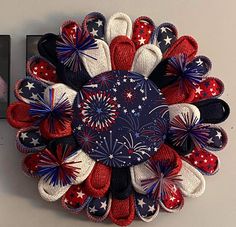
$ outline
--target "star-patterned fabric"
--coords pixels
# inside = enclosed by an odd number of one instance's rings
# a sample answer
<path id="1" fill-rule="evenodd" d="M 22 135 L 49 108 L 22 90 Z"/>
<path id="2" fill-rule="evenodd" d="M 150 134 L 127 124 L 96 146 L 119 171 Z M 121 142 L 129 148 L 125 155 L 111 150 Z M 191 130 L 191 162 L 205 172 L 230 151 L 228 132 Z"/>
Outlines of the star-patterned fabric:
<path id="1" fill-rule="evenodd" d="M 16 96 L 21 100 L 26 102 L 27 103 L 34 102 L 40 97 L 38 96 L 43 97 L 46 86 L 42 83 L 38 81 L 31 78 L 25 78 L 27 79 L 21 80 L 19 81 L 16 87 Z"/>
<path id="2" fill-rule="evenodd" d="M 166 99 L 168 104 L 172 104 L 176 103 L 187 102 L 188 103 L 193 101 L 195 97 L 195 89 L 200 84 L 211 68 L 211 62 L 207 57 L 203 56 L 199 56 L 195 57 L 189 62 L 187 54 L 178 54 L 166 59 L 160 64 L 156 67 L 150 76 L 151 80 L 156 82 L 156 84 L 161 84 L 162 91 Z"/>
<path id="3" fill-rule="evenodd" d="M 199 101 L 201 100 L 220 96 L 222 93 L 224 88 L 223 83 L 223 82 L 218 79 L 210 77 L 208 77 L 208 78 L 201 82 L 195 89 L 195 97 L 193 101 Z"/>
<path id="4" fill-rule="evenodd" d="M 226 142 L 227 139 L 224 131 L 219 127 L 210 127 L 209 130 L 210 130 L 209 133 L 209 138 L 207 142 L 208 144 L 208 149 L 213 150 L 217 150 L 221 149 L 225 146 Z"/>
<path id="5" fill-rule="evenodd" d="M 92 198 L 88 204 L 87 209 L 88 214 L 93 217 L 98 219 L 102 218 L 107 214 L 109 213 L 107 211 L 109 207 L 109 197 L 103 197 L 101 198 Z"/>
<path id="6" fill-rule="evenodd" d="M 204 174 L 211 175 L 216 173 L 218 169 L 218 166 L 219 162 L 217 156 L 214 155 L 214 154 L 207 151 L 206 150 L 197 148 L 198 149 L 195 149 L 189 154 L 185 157 L 187 161 L 204 173 Z"/>
<path id="7" fill-rule="evenodd" d="M 82 188 L 78 185 L 72 185 L 63 197 L 62 199 L 62 203 L 65 208 L 72 211 L 73 212 L 80 212 L 88 203 L 90 199 L 84 192 Z"/>
<path id="8" fill-rule="evenodd" d="M 177 32 L 175 27 L 174 26 L 174 25 L 167 23 L 163 23 L 165 24 L 161 24 L 155 31 L 152 38 L 152 41 L 153 43 L 156 38 L 159 48 L 161 49 L 162 53 L 165 53 L 170 46 L 176 41 L 177 37 Z"/>
<path id="9" fill-rule="evenodd" d="M 187 68 L 190 68 L 195 70 L 195 73 L 197 73 L 201 75 L 205 75 L 210 71 L 211 67 L 212 67 L 211 62 L 207 57 L 203 56 L 199 56 L 195 57 L 189 64 L 188 62 Z"/>
<path id="10" fill-rule="evenodd" d="M 39 128 L 35 127 L 33 127 L 19 132 L 17 136 L 17 146 L 20 151 L 24 153 L 33 152 L 37 151 L 42 150 L 46 147 L 47 142 L 46 141 L 41 135 Z"/>
<path id="11" fill-rule="evenodd" d="M 133 34 L 132 39 L 137 49 L 143 45 L 149 43 L 151 37 L 154 29 L 155 28 L 154 24 L 150 18 L 144 17 L 140 17 L 134 22 L 133 29 Z"/>
<path id="12" fill-rule="evenodd" d="M 56 71 L 55 67 L 47 61 L 45 59 L 38 57 L 33 57 L 28 61 L 27 68 L 28 74 L 33 77 L 44 81 L 57 82 Z"/>
<path id="13" fill-rule="evenodd" d="M 38 164 L 41 157 L 41 153 L 39 152 L 37 153 L 35 153 L 27 155 L 24 159 L 23 162 L 22 166 L 23 170 L 27 175 L 35 177 L 38 177 Z"/>
<path id="14" fill-rule="evenodd" d="M 164 198 L 162 204 L 163 202 L 162 206 L 167 210 L 172 210 L 172 211 L 177 209 L 177 210 L 182 208 L 183 204 L 183 196 L 180 190 L 181 189 L 179 189 L 175 186 L 173 186 L 173 190 L 171 194 L 169 195 L 167 194 Z"/>
<path id="15" fill-rule="evenodd" d="M 163 52 L 163 58 L 168 58 L 177 56 L 181 54 L 183 54 L 187 56 L 187 59 L 189 62 L 194 59 L 198 51 L 198 45 L 195 39 L 191 36 L 181 36 L 180 38 L 176 39 L 176 41 L 171 44 L 165 52 Z"/>
<path id="16" fill-rule="evenodd" d="M 92 13 L 88 15 L 85 18 L 84 22 L 83 23 L 83 27 L 95 38 L 104 40 L 104 34 L 105 24 L 106 22 L 104 16 L 99 13 Z"/>
<path id="17" fill-rule="evenodd" d="M 96 76 L 86 84 L 77 96 L 77 108 L 74 114 L 74 120 L 73 124 L 75 136 L 84 151 L 97 161 L 101 161 L 106 165 L 114 167 L 123 167 L 133 165 L 142 162 L 146 160 L 155 153 L 164 141 L 169 119 L 168 108 L 165 103 L 165 100 L 160 91 L 151 81 L 141 75 L 127 72 L 128 71 L 112 71 Z"/>
<path id="18" fill-rule="evenodd" d="M 146 219 L 151 218 L 155 213 L 159 211 L 159 206 L 158 202 L 154 200 L 151 196 L 147 195 L 139 194 L 140 193 L 135 193 L 135 205 L 136 211 L 139 217 L 140 216 L 143 220 L 144 218 Z"/>

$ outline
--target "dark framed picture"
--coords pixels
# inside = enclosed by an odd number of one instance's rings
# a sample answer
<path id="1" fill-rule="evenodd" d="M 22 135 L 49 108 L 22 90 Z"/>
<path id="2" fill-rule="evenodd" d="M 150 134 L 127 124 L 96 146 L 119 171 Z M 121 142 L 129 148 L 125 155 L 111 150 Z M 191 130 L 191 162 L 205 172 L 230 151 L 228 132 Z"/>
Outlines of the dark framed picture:
<path id="1" fill-rule="evenodd" d="M 6 118 L 6 110 L 9 103 L 9 94 L 10 74 L 10 36 L 8 35 L 0 35 L 0 117 L 1 119 Z"/>
<path id="2" fill-rule="evenodd" d="M 26 38 L 26 63 L 27 61 L 27 60 L 33 56 L 38 55 L 39 55 L 37 46 L 38 44 L 39 39 L 43 36 L 40 35 L 27 35 Z"/>

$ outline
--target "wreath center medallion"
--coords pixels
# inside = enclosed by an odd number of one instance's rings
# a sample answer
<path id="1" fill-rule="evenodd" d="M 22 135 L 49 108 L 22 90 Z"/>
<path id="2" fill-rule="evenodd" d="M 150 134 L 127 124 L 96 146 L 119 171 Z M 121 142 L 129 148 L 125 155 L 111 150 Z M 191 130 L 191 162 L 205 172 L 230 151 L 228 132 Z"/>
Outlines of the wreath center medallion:
<path id="1" fill-rule="evenodd" d="M 155 153 L 164 141 L 169 123 L 169 116 L 168 107 L 162 94 L 154 83 L 142 75 L 125 71 L 111 71 L 100 74 L 89 81 L 81 90 L 78 94 L 76 99 L 73 126 L 75 136 L 82 148 L 92 159 L 102 162 L 106 165 L 114 167 L 123 167 L 135 165 L 145 161 Z"/>

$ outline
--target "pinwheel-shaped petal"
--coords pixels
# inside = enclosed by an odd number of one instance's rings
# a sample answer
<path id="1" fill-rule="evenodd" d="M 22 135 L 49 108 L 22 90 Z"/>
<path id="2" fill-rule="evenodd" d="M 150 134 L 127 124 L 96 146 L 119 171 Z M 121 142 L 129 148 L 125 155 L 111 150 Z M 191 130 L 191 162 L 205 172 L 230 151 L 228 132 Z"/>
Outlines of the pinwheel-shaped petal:
<path id="1" fill-rule="evenodd" d="M 179 209 L 183 206 L 183 198 L 180 191 L 179 186 L 181 180 L 182 182 L 182 177 L 178 174 L 182 166 L 182 162 L 176 153 L 172 149 L 165 145 L 157 152 L 157 154 L 153 158 L 146 162 L 131 168 L 131 172 L 132 182 L 135 190 L 142 194 L 146 194 L 150 196 L 160 204 L 162 208 L 168 211 L 173 212 Z"/>
<path id="2" fill-rule="evenodd" d="M 80 69 L 81 69 L 81 56 L 85 56 L 94 60 L 96 60 L 96 58 L 84 52 L 87 50 L 93 50 L 97 48 L 97 46 L 96 42 L 90 34 L 89 34 L 79 26 L 73 21 L 69 21 L 64 23 L 64 24 L 61 28 L 61 35 L 60 33 L 61 40 L 57 42 L 57 48 L 56 46 L 57 55 L 60 60 L 61 64 L 62 63 L 73 71 L 76 72 Z"/>

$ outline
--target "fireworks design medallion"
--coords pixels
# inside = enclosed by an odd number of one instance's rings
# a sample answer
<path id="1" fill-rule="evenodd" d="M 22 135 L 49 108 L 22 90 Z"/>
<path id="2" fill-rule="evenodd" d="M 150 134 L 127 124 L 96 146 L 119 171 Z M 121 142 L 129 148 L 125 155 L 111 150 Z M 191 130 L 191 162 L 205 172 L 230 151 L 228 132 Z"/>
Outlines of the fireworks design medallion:
<path id="1" fill-rule="evenodd" d="M 84 151 L 97 161 L 100 161 L 109 166 L 118 167 L 130 166 L 144 161 L 151 157 L 163 143 L 167 130 L 169 119 L 168 107 L 162 94 L 153 82 L 141 75 L 125 71 L 110 71 L 97 76 L 88 82 L 77 96 L 77 100 L 73 126 L 75 135 L 79 142 L 85 141 Z M 153 138 L 146 132 L 150 131 L 155 134 L 155 140 L 153 143 Z M 85 131 L 86 133 L 86 138 L 81 138 Z M 156 123 L 159 118 L 159 124 Z"/>

